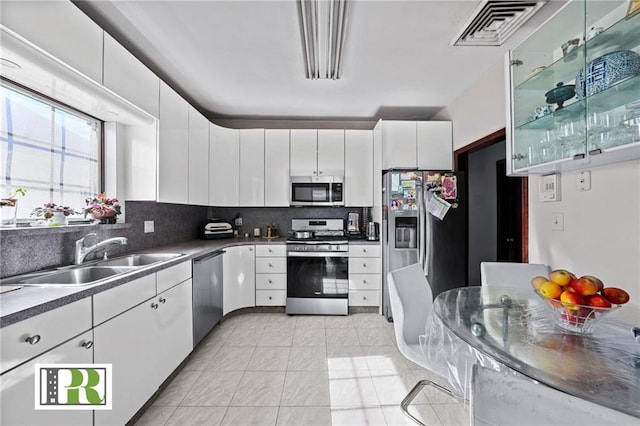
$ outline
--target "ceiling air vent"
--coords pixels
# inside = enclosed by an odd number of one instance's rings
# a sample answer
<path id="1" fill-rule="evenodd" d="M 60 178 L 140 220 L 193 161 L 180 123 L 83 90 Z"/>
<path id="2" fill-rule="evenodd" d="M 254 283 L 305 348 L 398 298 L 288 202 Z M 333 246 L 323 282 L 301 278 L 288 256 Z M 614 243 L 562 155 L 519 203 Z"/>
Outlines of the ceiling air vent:
<path id="1" fill-rule="evenodd" d="M 467 22 L 463 29 L 452 42 L 453 46 L 500 46 L 519 28 L 543 6 L 547 3 L 547 0 L 536 1 L 512 0 L 508 1 L 492 0 L 483 0 Z"/>

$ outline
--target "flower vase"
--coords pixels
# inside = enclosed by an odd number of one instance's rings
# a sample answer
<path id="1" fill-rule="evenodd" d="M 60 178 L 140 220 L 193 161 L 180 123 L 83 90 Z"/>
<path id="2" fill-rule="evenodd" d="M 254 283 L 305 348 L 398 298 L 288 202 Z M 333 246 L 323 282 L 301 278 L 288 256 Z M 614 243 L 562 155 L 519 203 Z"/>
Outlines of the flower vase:
<path id="1" fill-rule="evenodd" d="M 52 216 L 47 219 L 47 225 L 50 226 L 64 226 L 68 225 L 68 223 L 67 216 L 63 213 L 65 212 L 52 212 Z"/>
<path id="2" fill-rule="evenodd" d="M 89 214 L 91 218 L 95 220 L 99 220 L 103 224 L 115 224 L 117 219 L 114 211 L 108 210 L 96 209 L 92 209 Z"/>
<path id="3" fill-rule="evenodd" d="M 10 199 L 0 199 L 0 227 L 16 227 L 17 200 L 8 198 Z"/>

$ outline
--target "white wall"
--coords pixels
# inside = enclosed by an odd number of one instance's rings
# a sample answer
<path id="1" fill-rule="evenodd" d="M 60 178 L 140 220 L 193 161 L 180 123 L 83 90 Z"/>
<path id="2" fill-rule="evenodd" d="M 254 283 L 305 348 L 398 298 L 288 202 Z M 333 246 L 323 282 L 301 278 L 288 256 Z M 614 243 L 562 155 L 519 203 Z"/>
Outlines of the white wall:
<path id="1" fill-rule="evenodd" d="M 631 303 L 640 308 L 640 161 L 632 161 L 591 169 L 592 190 L 578 193 L 575 184 L 575 171 L 561 175 L 562 200 L 558 202 L 542 203 L 538 201 L 538 177 L 534 175 L 529 178 L 529 262 L 550 264 L 554 268 L 565 268 L 579 275 L 594 275 L 600 277 L 606 285 L 621 287 L 631 294 Z M 484 77 L 446 108 L 439 112 L 434 119 L 449 119 L 453 121 L 454 150 L 474 142 L 504 127 L 506 122 L 505 81 L 503 62 L 498 62 Z M 551 231 L 551 213 L 564 213 L 564 231 Z"/>
<path id="2" fill-rule="evenodd" d="M 451 120 L 453 124 L 453 149 L 456 150 L 480 139 L 506 126 L 505 91 L 504 61 L 498 61 L 478 82 L 465 92 L 447 107 L 439 112 L 432 120 Z"/>
<path id="3" fill-rule="evenodd" d="M 602 279 L 606 286 L 620 287 L 630 292 L 632 304 L 640 307 L 640 160 L 590 169 L 592 189 L 588 191 L 576 191 L 576 172 L 564 173 L 561 177 L 561 202 L 538 202 L 538 178 L 532 175 L 529 179 L 529 261 L 533 263 L 548 263 L 554 268 L 567 269 L 578 275 L 594 275 Z M 564 213 L 564 231 L 551 230 L 551 213 Z"/>

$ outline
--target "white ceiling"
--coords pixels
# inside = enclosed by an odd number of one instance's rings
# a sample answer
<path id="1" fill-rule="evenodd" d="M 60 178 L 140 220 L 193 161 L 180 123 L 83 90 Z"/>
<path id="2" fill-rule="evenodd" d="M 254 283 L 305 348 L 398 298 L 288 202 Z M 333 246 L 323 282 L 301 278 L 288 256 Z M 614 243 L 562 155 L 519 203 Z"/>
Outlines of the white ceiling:
<path id="1" fill-rule="evenodd" d="M 341 80 L 307 80 L 305 75 L 296 0 L 233 1 L 139 0 L 90 1 L 80 1 L 75 3 L 211 119 L 324 120 L 428 119 L 459 96 L 504 57 L 505 52 L 523 38 L 561 3 L 547 5 L 520 31 L 502 47 L 454 47 L 450 44 L 479 4 L 480 0 L 416 1 L 351 0 Z"/>

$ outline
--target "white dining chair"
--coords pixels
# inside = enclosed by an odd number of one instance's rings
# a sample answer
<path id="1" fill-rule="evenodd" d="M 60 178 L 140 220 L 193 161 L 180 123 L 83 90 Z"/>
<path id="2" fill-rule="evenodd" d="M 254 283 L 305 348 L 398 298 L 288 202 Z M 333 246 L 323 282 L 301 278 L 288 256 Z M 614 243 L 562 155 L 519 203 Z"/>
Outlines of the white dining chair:
<path id="1" fill-rule="evenodd" d="M 419 336 L 424 334 L 427 318 L 433 307 L 433 298 L 431 289 L 420 264 L 415 264 L 390 272 L 388 276 L 390 302 L 397 345 L 403 356 L 426 369 L 430 369 L 426 358 L 421 350 Z M 429 380 L 421 380 L 410 390 L 401 403 L 401 411 L 418 424 L 424 424 L 408 411 L 408 406 L 424 386 L 429 385 L 455 397 L 449 390 Z"/>
<path id="2" fill-rule="evenodd" d="M 626 414 L 583 400 L 539 383 L 512 371 L 496 371 L 476 364 L 472 367 L 470 416 L 471 426 L 499 426 L 542 425 L 549 426 L 572 425 L 638 425 L 639 420 Z"/>
<path id="3" fill-rule="evenodd" d="M 518 263 L 510 262 L 482 262 L 480 266 L 481 268 L 481 285 L 485 285 L 515 287 L 523 287 L 530 288 L 532 279 L 537 276 L 549 277 L 550 267 L 544 264 Z"/>

